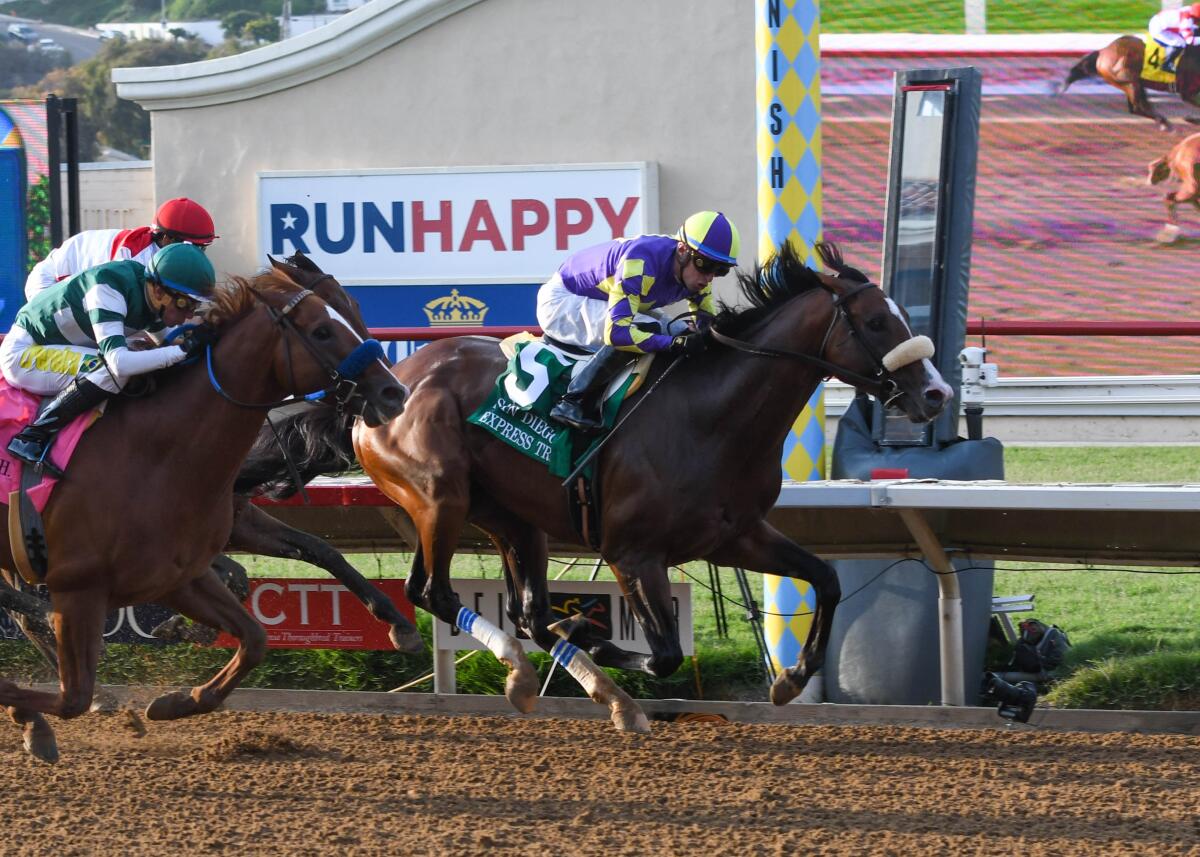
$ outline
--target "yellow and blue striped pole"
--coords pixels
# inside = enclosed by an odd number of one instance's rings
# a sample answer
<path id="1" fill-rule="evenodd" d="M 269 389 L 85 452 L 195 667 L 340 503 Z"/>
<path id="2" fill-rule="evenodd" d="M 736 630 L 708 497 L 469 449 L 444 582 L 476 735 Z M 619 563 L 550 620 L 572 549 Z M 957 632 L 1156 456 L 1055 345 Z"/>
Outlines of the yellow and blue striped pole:
<path id="1" fill-rule="evenodd" d="M 821 235 L 822 215 L 821 153 L 821 110 L 819 68 L 819 3 L 815 0 L 759 0 L 756 17 L 758 209 L 759 259 L 764 259 L 787 242 L 802 250 L 812 266 L 812 248 Z M 770 658 L 776 670 L 795 664 L 808 633 L 815 604 L 814 592 L 807 584 L 782 577 L 764 575 L 765 630 Z M 820 386 L 794 425 L 783 450 L 783 469 L 787 478 L 802 481 L 825 478 L 824 388 Z"/>

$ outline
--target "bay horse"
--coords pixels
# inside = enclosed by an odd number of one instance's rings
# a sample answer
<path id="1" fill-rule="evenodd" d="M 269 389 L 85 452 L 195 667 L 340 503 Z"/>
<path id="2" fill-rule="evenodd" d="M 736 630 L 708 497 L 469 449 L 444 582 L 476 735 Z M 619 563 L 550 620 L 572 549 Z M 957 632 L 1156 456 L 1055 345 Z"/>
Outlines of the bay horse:
<path id="1" fill-rule="evenodd" d="M 231 661 L 205 685 L 156 697 L 146 709 L 148 719 L 167 720 L 213 711 L 265 655 L 265 633 L 208 564 L 228 542 L 233 523 L 232 486 L 269 408 L 285 397 L 323 390 L 370 425 L 378 426 L 402 412 L 408 391 L 389 372 L 378 343 L 364 340 L 351 324 L 318 296 L 274 269 L 247 280 L 241 277 L 218 289 L 206 320 L 219 334 L 204 360 L 156 375 L 158 390 L 146 398 L 110 400 L 106 414 L 82 436 L 65 478 L 56 487 L 42 515 L 48 547 L 47 586 L 59 661 L 60 692 L 32 691 L 0 678 L 0 702 L 24 728 L 26 746 L 35 756 L 52 762 L 58 756 L 53 731 L 42 714 L 76 718 L 91 706 L 105 618 L 109 609 L 147 602 L 162 603 L 200 623 L 226 631 L 239 643 Z M 6 531 L 0 538 L 0 567 L 10 571 L 16 566 Z"/>
<path id="2" fill-rule="evenodd" d="M 882 290 L 844 262 L 837 246 L 821 243 L 816 252 L 838 276 L 813 271 L 789 245 L 752 274 L 738 273 L 739 285 L 750 309 L 723 311 L 714 321 L 708 350 L 652 369 L 644 392 L 622 405 L 626 420 L 601 451 L 596 466 L 602 529 L 599 545 L 654 653 L 633 654 L 593 635 L 587 622 L 553 626 L 546 581 L 547 534 L 566 543 L 584 544 L 571 522 L 560 478 L 466 419 L 488 396 L 507 363 L 495 339 L 463 337 L 432 342 L 392 368 L 393 374 L 412 389 L 404 415 L 385 426 L 355 426 L 353 437 L 358 460 L 379 489 L 408 512 L 416 551 L 405 591 L 412 602 L 480 640 L 509 668 L 505 694 L 519 711 L 532 710 L 538 689 L 536 674 L 515 639 L 462 605 L 448 581 L 450 561 L 465 523 L 474 523 L 490 537 L 505 565 L 508 616 L 579 681 L 594 701 L 608 706 L 618 730 L 649 731 L 641 709 L 597 665 L 642 670 L 657 676 L 671 675 L 683 661 L 668 579 L 668 568 L 694 559 L 800 579 L 813 585 L 818 606 L 798 664 L 782 672 L 770 691 L 778 705 L 795 698 L 822 663 L 840 588 L 832 566 L 787 539 L 764 519 L 781 491 L 783 446 L 793 423 L 823 378 L 832 375 L 898 405 L 913 421 L 928 421 L 940 413 L 953 394 L 929 360 L 934 348 L 926 337 L 913 337 L 902 311 Z"/>
<path id="3" fill-rule="evenodd" d="M 1161 131 L 1171 131 L 1171 122 L 1153 108 L 1146 91 L 1177 92 L 1184 102 L 1193 105 L 1200 105 L 1200 47 L 1187 47 L 1176 65 L 1175 85 L 1142 78 L 1146 43 L 1141 38 L 1124 34 L 1102 49 L 1089 53 L 1069 70 L 1065 79 L 1058 87 L 1057 94 L 1063 93 L 1076 81 L 1091 77 L 1097 77 L 1124 93 L 1130 113 L 1148 118 L 1156 122 Z M 1187 117 L 1186 121 L 1194 123 L 1200 122 L 1197 117 Z"/>
<path id="4" fill-rule="evenodd" d="M 350 435 L 355 414 L 325 404 L 309 403 L 280 409 L 269 416 L 271 424 L 264 423 L 234 482 L 233 528 L 224 553 L 236 552 L 304 561 L 326 570 L 363 603 L 374 618 L 391 626 L 388 634 L 396 650 L 415 654 L 425 647 L 418 631 L 389 598 L 358 572 L 338 551 L 322 539 L 281 523 L 251 500 L 262 495 L 280 500 L 294 495 L 315 476 L 341 474 L 356 466 Z M 282 261 L 269 257 L 272 269 L 313 292 L 338 312 L 364 340 L 370 337 L 357 302 L 336 279 L 299 251 Z M 18 576 L 8 573 L 8 587 L 0 576 L 0 606 L 10 614 L 43 657 L 57 671 L 56 643 L 47 621 L 48 603 L 21 591 Z M 216 639 L 217 630 L 194 626 L 186 627 L 182 616 L 176 615 L 155 630 L 155 636 L 172 641 L 209 643 Z M 248 584 L 245 571 L 238 562 L 223 554 L 214 560 L 213 569 L 244 600 Z"/>
<path id="5" fill-rule="evenodd" d="M 1155 238 L 1161 243 L 1170 243 L 1176 240 L 1180 233 L 1176 212 L 1176 205 L 1189 203 L 1200 212 L 1200 132 L 1188 136 L 1173 147 L 1166 155 L 1148 164 L 1147 182 L 1153 186 L 1173 177 L 1181 183 L 1177 190 L 1167 192 L 1164 197 L 1168 220 Z"/>

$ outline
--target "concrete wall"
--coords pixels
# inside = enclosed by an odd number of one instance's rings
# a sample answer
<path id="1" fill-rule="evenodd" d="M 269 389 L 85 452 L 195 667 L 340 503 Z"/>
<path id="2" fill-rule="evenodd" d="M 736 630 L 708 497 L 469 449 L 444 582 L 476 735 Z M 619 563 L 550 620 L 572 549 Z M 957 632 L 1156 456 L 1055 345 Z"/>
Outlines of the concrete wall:
<path id="1" fill-rule="evenodd" d="M 156 209 L 154 190 L 154 171 L 152 161 L 110 163 L 86 163 L 80 165 L 80 216 L 82 229 L 132 228 L 150 224 Z M 64 220 L 67 212 L 66 183 L 65 176 L 62 183 Z"/>
<path id="2" fill-rule="evenodd" d="M 757 245 L 754 66 L 754 4 L 748 0 L 610 0 L 482 0 L 423 28 L 351 66 L 283 90 L 247 99 L 244 91 L 231 93 L 225 102 L 188 106 L 188 100 L 140 99 L 151 108 L 156 197 L 192 196 L 213 211 L 221 238 L 210 253 L 219 270 L 245 273 L 262 263 L 256 258 L 255 177 L 257 171 L 649 161 L 658 162 L 660 189 L 659 225 L 667 232 L 698 208 L 721 208 L 741 229 L 746 262 Z M 119 70 L 115 77 L 123 97 L 131 93 L 125 82 L 144 72 L 157 74 L 161 91 L 203 85 L 206 73 L 235 67 L 252 73 L 257 53 L 277 63 L 303 64 L 297 45 L 314 44 L 321 30 L 238 57 L 164 70 Z M 346 29 L 382 6 L 439 6 L 430 0 L 377 0 L 343 18 Z"/>

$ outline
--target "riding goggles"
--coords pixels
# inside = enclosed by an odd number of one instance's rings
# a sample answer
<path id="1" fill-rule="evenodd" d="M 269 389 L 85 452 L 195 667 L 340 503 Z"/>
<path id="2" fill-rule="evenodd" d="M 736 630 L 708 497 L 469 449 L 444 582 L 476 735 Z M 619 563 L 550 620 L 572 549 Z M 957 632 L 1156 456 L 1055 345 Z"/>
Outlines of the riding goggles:
<path id="1" fill-rule="evenodd" d="M 723 277 L 731 271 L 731 265 L 714 260 L 693 251 L 690 254 L 690 259 L 696 270 L 703 274 L 712 273 L 714 277 Z"/>
<path id="2" fill-rule="evenodd" d="M 172 290 L 164 286 L 160 286 L 166 295 L 177 309 L 185 311 L 192 311 L 199 307 L 201 300 L 197 298 L 178 292 Z"/>

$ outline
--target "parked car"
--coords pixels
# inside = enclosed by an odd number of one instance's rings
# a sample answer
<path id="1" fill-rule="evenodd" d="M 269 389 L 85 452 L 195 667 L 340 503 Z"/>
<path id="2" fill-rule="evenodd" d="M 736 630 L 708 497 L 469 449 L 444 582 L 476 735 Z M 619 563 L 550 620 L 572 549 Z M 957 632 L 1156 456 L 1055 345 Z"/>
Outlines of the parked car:
<path id="1" fill-rule="evenodd" d="M 65 48 L 50 38 L 40 38 L 36 44 L 36 49 L 41 52 L 47 54 L 59 54 L 65 52 Z"/>
<path id="2" fill-rule="evenodd" d="M 32 44 L 37 36 L 37 32 L 27 25 L 19 23 L 13 23 L 8 26 L 7 31 L 9 38 L 15 40 L 28 44 Z"/>

